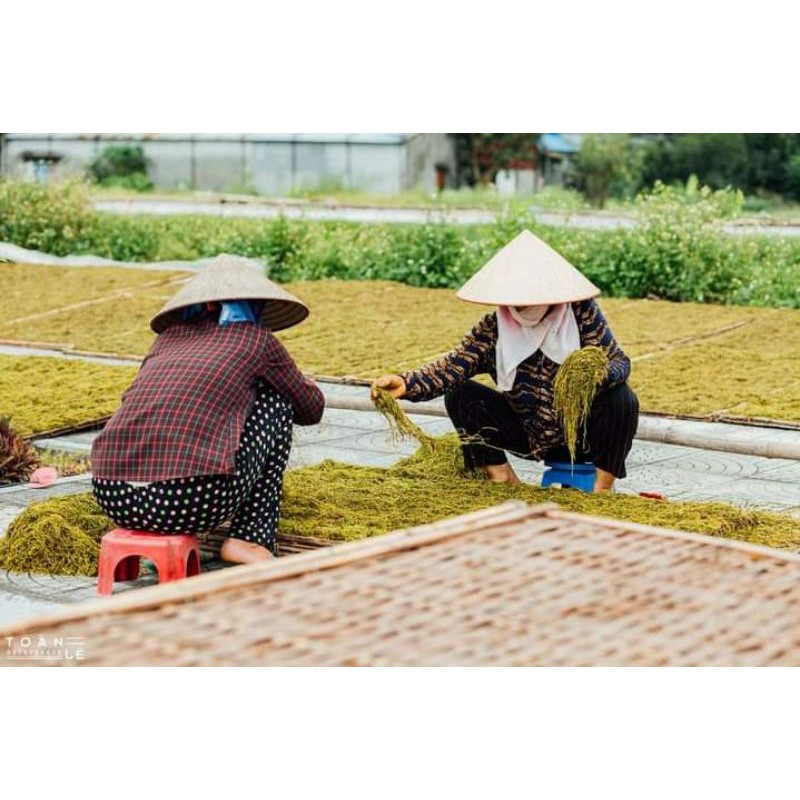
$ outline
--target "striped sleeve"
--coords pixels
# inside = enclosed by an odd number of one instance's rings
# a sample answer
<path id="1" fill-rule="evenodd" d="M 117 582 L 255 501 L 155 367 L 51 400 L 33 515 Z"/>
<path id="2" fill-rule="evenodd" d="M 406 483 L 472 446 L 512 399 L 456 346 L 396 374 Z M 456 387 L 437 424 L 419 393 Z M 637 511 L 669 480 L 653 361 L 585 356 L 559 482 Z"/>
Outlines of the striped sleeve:
<path id="1" fill-rule="evenodd" d="M 431 363 L 402 375 L 406 385 L 406 394 L 405 398 L 413 402 L 430 400 L 442 395 L 478 374 L 490 372 L 497 335 L 496 315 L 491 313 L 482 318 L 454 350 Z"/>
<path id="2" fill-rule="evenodd" d="M 603 388 L 609 388 L 625 382 L 629 377 L 631 369 L 630 360 L 619 345 L 605 317 L 593 298 L 573 304 L 573 308 L 580 331 L 581 346 L 598 346 L 605 350 L 609 359 L 609 373 L 608 378 Z"/>

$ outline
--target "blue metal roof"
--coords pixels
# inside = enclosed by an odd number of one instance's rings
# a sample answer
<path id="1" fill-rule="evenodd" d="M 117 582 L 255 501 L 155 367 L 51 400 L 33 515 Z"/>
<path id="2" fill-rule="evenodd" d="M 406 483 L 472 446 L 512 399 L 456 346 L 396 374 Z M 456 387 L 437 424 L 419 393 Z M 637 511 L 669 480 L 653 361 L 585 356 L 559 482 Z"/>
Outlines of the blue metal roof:
<path id="1" fill-rule="evenodd" d="M 569 155 L 573 154 L 579 151 L 583 134 L 551 133 L 544 133 L 539 138 L 538 143 L 538 147 L 541 152 L 548 153 L 555 153 Z"/>

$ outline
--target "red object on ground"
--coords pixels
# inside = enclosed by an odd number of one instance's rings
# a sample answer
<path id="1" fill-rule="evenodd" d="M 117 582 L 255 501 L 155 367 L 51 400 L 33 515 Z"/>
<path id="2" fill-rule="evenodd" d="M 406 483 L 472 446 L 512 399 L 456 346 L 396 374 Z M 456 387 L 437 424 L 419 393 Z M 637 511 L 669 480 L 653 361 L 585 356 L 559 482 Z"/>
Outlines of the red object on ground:
<path id="1" fill-rule="evenodd" d="M 195 536 L 149 533 L 118 528 L 104 535 L 101 542 L 98 577 L 98 595 L 108 595 L 112 593 L 114 581 L 132 580 L 138 578 L 140 560 L 142 556 L 151 560 L 156 566 L 160 584 L 200 574 L 200 560 L 199 543 Z"/>
<path id="2" fill-rule="evenodd" d="M 638 496 L 644 497 L 650 499 L 661 501 L 666 501 L 666 496 L 660 493 L 656 492 L 640 492 Z"/>
<path id="3" fill-rule="evenodd" d="M 43 488 L 52 484 L 58 478 L 58 473 L 56 469 L 52 467 L 40 467 L 33 472 L 30 477 L 29 484 L 32 488 Z"/>

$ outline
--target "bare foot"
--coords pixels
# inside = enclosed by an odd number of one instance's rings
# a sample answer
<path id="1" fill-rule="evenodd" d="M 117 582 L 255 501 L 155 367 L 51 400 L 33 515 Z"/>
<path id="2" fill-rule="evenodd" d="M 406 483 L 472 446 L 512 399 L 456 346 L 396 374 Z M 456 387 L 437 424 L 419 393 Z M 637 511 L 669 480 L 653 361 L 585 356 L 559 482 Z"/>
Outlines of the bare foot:
<path id="1" fill-rule="evenodd" d="M 267 548 L 257 544 L 234 538 L 226 538 L 223 543 L 220 552 L 221 560 L 231 563 L 244 564 L 270 560 L 276 558 Z"/>
<path id="2" fill-rule="evenodd" d="M 596 478 L 593 490 L 596 493 L 611 492 L 614 486 L 615 478 L 612 474 L 598 468 L 596 470 Z"/>
<path id="3" fill-rule="evenodd" d="M 513 485 L 522 483 L 509 462 L 501 465 L 488 465 L 484 467 L 485 472 L 489 480 L 493 482 L 506 483 Z"/>

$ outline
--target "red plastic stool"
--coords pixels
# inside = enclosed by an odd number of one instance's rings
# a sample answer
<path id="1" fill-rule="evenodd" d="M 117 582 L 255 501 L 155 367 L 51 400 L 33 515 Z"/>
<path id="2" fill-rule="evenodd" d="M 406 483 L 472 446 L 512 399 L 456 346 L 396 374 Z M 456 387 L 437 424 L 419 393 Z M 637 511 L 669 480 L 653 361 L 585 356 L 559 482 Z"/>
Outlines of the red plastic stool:
<path id="1" fill-rule="evenodd" d="M 134 580 L 139 576 L 140 557 L 146 557 L 155 564 L 160 584 L 200 574 L 200 559 L 199 544 L 195 536 L 189 535 L 156 534 L 118 528 L 104 535 L 101 540 L 98 577 L 98 595 L 108 595 L 112 593 L 114 581 Z"/>

